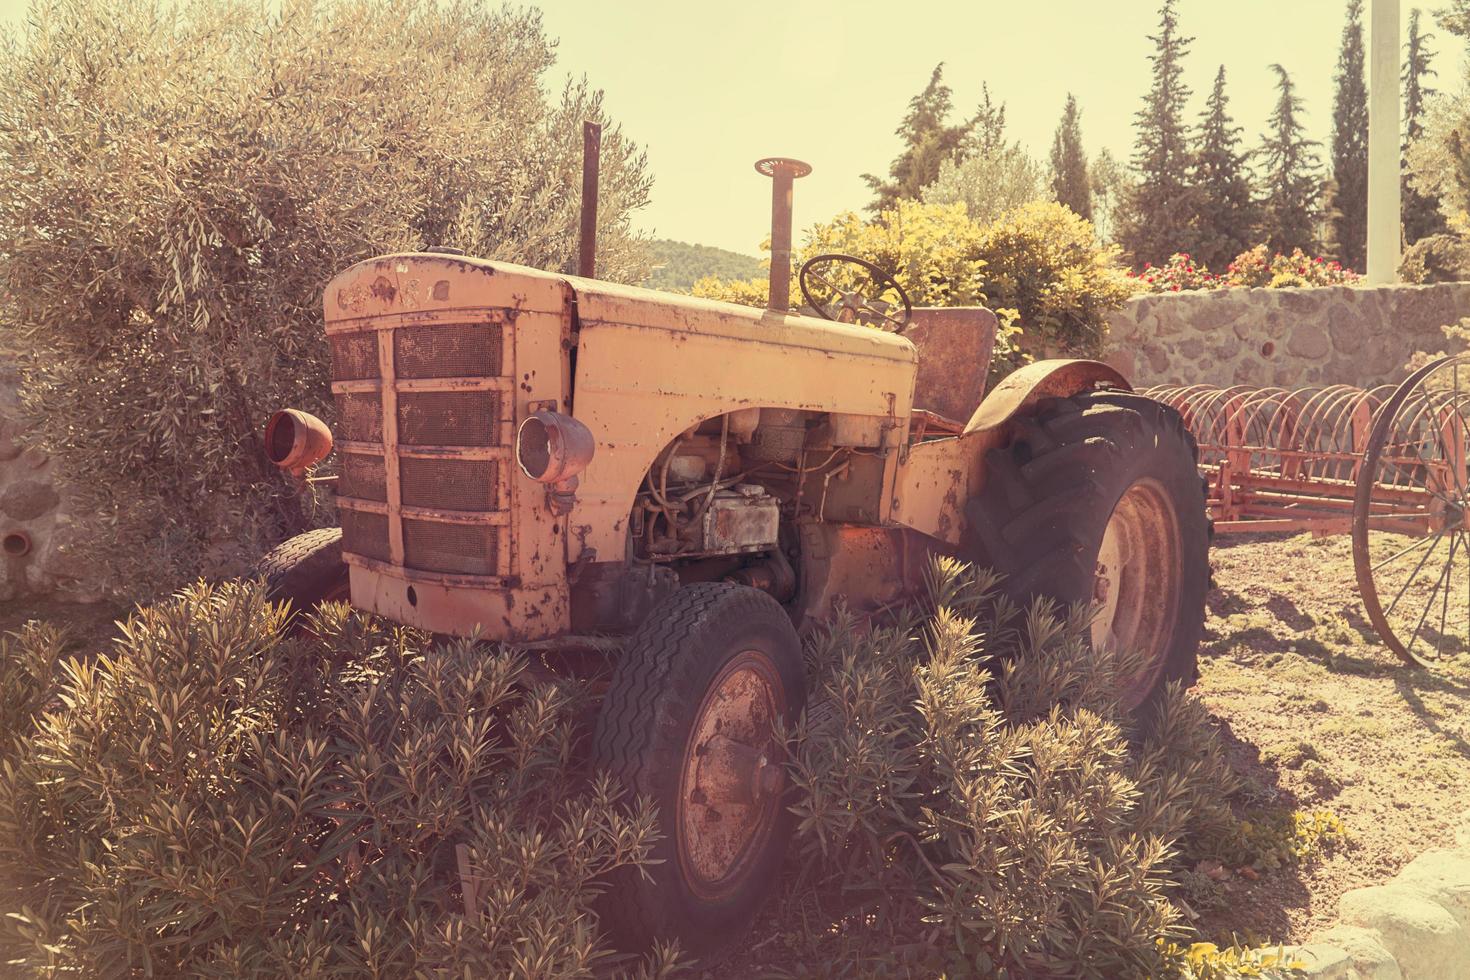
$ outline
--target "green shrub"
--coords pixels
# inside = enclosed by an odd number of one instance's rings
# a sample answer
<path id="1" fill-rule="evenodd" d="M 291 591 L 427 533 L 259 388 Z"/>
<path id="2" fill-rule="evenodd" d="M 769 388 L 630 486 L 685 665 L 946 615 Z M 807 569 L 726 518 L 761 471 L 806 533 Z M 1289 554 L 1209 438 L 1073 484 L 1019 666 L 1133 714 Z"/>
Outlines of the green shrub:
<path id="1" fill-rule="evenodd" d="M 1187 934 L 1166 894 L 1179 841 L 1228 823 L 1235 780 L 1202 707 L 1173 689 L 1136 753 L 1130 752 L 1114 694 L 1120 674 L 1134 668 L 1125 658 L 1098 657 L 1088 651 L 1086 614 L 1078 609 L 1061 620 L 1042 605 L 1019 611 L 998 596 L 995 577 L 943 561 L 934 566 L 931 609 L 865 633 L 843 620 L 822 633 L 812 650 L 814 709 L 796 732 L 795 782 L 803 789 L 798 846 L 803 882 L 816 886 L 792 900 L 812 906 L 782 916 L 838 924 L 813 936 L 809 957 L 844 975 L 1127 976 L 1182 973 L 1177 944 Z"/>
<path id="2" fill-rule="evenodd" d="M 424 975 L 574 977 L 611 962 L 591 911 L 598 876 L 613 867 L 643 861 L 655 830 L 651 811 L 620 806 L 607 782 L 582 783 L 571 761 L 586 706 L 584 687 L 535 680 L 520 654 L 461 641 L 420 653 L 426 638 L 367 620 L 339 605 L 323 610 L 304 639 L 282 636 L 283 615 L 253 586 L 193 587 L 130 618 L 112 652 L 65 663 L 56 708 L 5 734 L 17 750 L 0 765 L 0 960 L 36 974 L 184 977 L 401 977 Z M 30 630 L 5 647 L 5 656 L 43 664 L 54 645 L 43 630 Z M 482 897 L 467 915 L 458 861 L 461 844 Z M 664 949 L 649 962 L 650 972 L 666 972 L 674 957 Z"/>
<path id="3" fill-rule="evenodd" d="M 24 26 L 5 37 L 0 72 L 0 273 L 0 345 L 29 354 L 24 407 L 36 442 L 57 459 L 85 528 L 68 543 L 74 553 L 126 593 L 150 594 L 202 574 L 229 574 L 308 520 L 261 453 L 259 433 L 268 413 L 291 404 L 330 417 L 320 291 L 335 272 L 374 254 L 444 243 L 493 258 L 567 270 L 575 258 L 582 119 L 606 120 L 599 93 L 550 78 L 555 51 L 535 12 L 487 8 L 483 3 L 373 0 L 265 5 L 237 0 L 105 2 L 101 0 L 35 0 Z M 646 201 L 649 185 L 643 155 L 610 124 L 602 148 L 600 271 L 609 278 L 638 280 L 647 271 L 642 243 L 628 231 L 628 215 Z"/>
<path id="4" fill-rule="evenodd" d="M 986 294 L 996 307 L 1017 309 L 1023 334 L 1063 354 L 1097 356 L 1105 346 L 1108 315 L 1122 306 L 1134 290 L 1119 262 L 1117 246 L 1098 247 L 1091 223 L 1056 202 L 1034 202 L 1011 211 L 985 230 L 980 256 L 986 262 Z"/>

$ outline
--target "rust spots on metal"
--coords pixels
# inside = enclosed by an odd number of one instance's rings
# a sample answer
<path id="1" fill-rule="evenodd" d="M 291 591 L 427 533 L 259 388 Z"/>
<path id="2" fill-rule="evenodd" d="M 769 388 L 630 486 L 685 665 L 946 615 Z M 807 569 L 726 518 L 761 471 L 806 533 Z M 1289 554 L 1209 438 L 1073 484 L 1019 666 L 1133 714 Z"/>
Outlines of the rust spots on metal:
<path id="1" fill-rule="evenodd" d="M 718 898 L 737 890 L 753 868 L 777 820 L 785 781 L 781 746 L 774 734 L 774 724 L 786 716 L 785 690 L 770 655 L 756 649 L 738 653 L 724 666 L 709 687 L 692 725 L 683 762 L 675 827 L 681 875 L 692 891 L 706 898 Z"/>
<path id="2" fill-rule="evenodd" d="M 397 289 L 386 276 L 378 276 L 369 287 L 369 291 L 373 298 L 387 304 L 392 303 L 397 294 Z"/>

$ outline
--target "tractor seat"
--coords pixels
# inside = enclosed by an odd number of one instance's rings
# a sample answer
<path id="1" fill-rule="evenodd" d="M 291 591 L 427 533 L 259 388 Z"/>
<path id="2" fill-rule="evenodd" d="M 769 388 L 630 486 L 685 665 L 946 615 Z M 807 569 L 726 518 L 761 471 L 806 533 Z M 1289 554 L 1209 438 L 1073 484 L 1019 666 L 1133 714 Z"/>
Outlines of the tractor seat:
<path id="1" fill-rule="evenodd" d="M 918 362 L 914 396 L 915 422 L 920 411 L 926 413 L 925 424 L 932 433 L 942 425 L 964 427 L 954 419 L 968 420 L 983 399 L 998 323 L 995 313 L 983 307 L 958 307 L 954 308 L 913 308 L 911 323 L 903 334 L 918 348 Z"/>

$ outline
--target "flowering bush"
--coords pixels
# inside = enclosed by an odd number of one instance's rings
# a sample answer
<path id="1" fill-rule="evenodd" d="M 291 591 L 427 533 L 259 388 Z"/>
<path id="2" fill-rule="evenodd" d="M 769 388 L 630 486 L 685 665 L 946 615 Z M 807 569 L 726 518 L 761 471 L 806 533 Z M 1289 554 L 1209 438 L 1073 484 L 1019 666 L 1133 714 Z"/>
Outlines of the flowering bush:
<path id="1" fill-rule="evenodd" d="M 1213 289 L 1229 285 L 1223 277 L 1210 272 L 1206 266 L 1196 263 L 1188 253 L 1174 253 L 1163 266 L 1156 267 L 1147 262 L 1140 273 L 1129 273 L 1130 278 L 1136 280 L 1143 292 L 1176 292 L 1184 290 Z"/>
<path id="2" fill-rule="evenodd" d="M 1272 288 L 1300 286 L 1322 286 L 1354 283 L 1361 279 L 1360 274 L 1344 268 L 1335 260 L 1327 260 L 1319 256 L 1307 256 L 1298 248 L 1288 256 L 1277 253 L 1270 263 L 1270 280 L 1266 285 Z"/>
<path id="3" fill-rule="evenodd" d="M 1227 266 L 1226 278 L 1230 286 L 1251 287 L 1264 287 L 1270 284 L 1271 276 L 1271 261 L 1268 247 L 1263 243 L 1241 253 Z"/>
<path id="4" fill-rule="evenodd" d="M 1264 243 L 1235 256 L 1224 275 L 1211 273 L 1206 266 L 1195 262 L 1188 253 L 1174 253 L 1162 267 L 1145 264 L 1141 272 L 1128 274 L 1140 292 L 1160 293 L 1238 287 L 1265 287 L 1272 288 L 1353 284 L 1362 278 L 1359 274 L 1343 267 L 1338 261 L 1318 256 L 1309 256 L 1296 248 L 1290 255 L 1272 254 Z"/>

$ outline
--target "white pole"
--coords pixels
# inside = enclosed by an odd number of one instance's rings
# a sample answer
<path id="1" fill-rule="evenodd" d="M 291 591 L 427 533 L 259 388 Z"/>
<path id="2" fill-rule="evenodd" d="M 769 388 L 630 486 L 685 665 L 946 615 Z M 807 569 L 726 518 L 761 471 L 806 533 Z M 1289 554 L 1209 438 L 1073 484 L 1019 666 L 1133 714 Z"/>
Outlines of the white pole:
<path id="1" fill-rule="evenodd" d="M 1399 0 L 1371 0 L 1370 45 L 1367 280 L 1374 285 L 1396 282 L 1401 240 L 1400 193 L 1400 129 Z"/>

